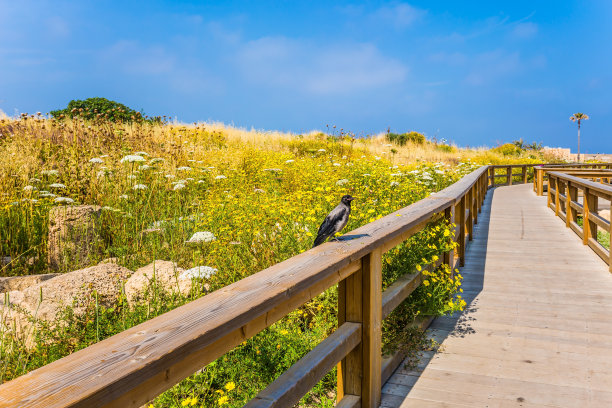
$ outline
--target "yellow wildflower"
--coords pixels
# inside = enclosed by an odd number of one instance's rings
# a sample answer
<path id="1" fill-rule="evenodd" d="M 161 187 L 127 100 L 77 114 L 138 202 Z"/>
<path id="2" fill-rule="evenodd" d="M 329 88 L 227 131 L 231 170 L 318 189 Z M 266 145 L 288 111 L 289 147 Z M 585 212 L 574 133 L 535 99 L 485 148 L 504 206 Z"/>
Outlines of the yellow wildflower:
<path id="1" fill-rule="evenodd" d="M 228 391 L 233 391 L 231 390 L 235 389 L 235 383 L 233 382 L 229 382 L 225 385 L 225 389 Z"/>

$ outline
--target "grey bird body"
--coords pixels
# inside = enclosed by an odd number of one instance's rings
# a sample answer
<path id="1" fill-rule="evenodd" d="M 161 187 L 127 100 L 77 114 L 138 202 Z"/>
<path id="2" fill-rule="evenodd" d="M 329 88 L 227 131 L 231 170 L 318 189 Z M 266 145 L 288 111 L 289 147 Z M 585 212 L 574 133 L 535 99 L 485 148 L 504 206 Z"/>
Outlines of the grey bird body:
<path id="1" fill-rule="evenodd" d="M 313 247 L 315 247 L 326 241 L 329 237 L 333 237 L 336 233 L 340 232 L 347 224 L 351 210 L 351 202 L 354 198 L 349 195 L 344 195 L 339 205 L 334 208 L 326 217 L 319 229 Z"/>

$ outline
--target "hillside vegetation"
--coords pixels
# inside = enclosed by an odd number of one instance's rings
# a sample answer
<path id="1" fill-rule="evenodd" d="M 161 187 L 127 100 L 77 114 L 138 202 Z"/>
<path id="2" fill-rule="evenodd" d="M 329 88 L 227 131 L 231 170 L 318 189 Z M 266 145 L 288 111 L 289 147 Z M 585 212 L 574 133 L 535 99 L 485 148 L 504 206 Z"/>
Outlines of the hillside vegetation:
<path id="1" fill-rule="evenodd" d="M 48 216 L 51 206 L 87 204 L 102 206 L 100 251 L 86 265 L 65 261 L 59 272 L 72 271 L 111 258 L 132 271 L 157 259 L 173 261 L 185 269 L 206 265 L 216 271 L 209 276 L 196 278 L 207 285 L 195 285 L 188 295 L 179 295 L 152 281 L 146 300 L 136 305 L 125 303 L 123 294 L 115 307 L 101 309 L 93 296 L 84 315 L 77 316 L 67 306 L 60 325 L 38 324 L 34 347 L 28 347 L 5 326 L 0 331 L 0 381 L 9 380 L 279 262 L 310 248 L 322 220 L 345 193 L 356 197 L 346 232 L 389 214 L 455 182 L 481 164 L 538 162 L 542 160 L 536 150 L 466 149 L 422 139 L 384 134 L 361 139 L 334 129 L 302 135 L 238 129 L 217 124 L 186 125 L 149 122 L 112 122 L 102 118 L 89 121 L 78 118 L 55 120 L 26 115 L 18 120 L 5 118 L 0 121 L 0 252 L 0 276 L 47 273 Z M 159 397 L 152 406 L 240 406 L 333 331 L 336 325 L 336 291 L 334 287 Z M 417 350 L 423 338 L 409 326 L 417 315 L 438 315 L 462 309 L 465 303 L 460 296 L 460 275 L 453 276 L 443 265 L 384 323 L 385 351 L 401 346 Z M 453 226 L 442 222 L 431 226 L 384 256 L 383 280 L 385 287 L 404 274 L 434 262 L 452 245 Z M 331 373 L 301 402 L 305 405 L 333 406 L 335 373 Z M 195 236 L 207 238 L 194 245 L 185 243 Z"/>

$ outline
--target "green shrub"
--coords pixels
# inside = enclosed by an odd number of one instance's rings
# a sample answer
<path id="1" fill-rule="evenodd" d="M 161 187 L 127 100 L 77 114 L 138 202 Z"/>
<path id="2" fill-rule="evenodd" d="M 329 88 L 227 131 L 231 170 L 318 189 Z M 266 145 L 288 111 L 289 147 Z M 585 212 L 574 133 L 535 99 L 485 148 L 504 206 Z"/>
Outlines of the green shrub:
<path id="1" fill-rule="evenodd" d="M 453 146 L 445 144 L 441 144 L 437 146 L 436 145 L 436 149 L 443 152 L 452 153 L 456 152 L 458 150 Z"/>
<path id="2" fill-rule="evenodd" d="M 493 150 L 505 156 L 517 156 L 521 154 L 522 150 L 521 148 L 512 143 L 506 143 L 491 150 Z"/>
<path id="3" fill-rule="evenodd" d="M 419 144 L 421 145 L 425 143 L 426 139 L 424 135 L 415 131 L 405 133 L 401 134 L 391 133 L 387 133 L 386 137 L 388 141 L 399 145 L 404 146 L 407 142 L 411 142 L 415 144 Z"/>
<path id="4" fill-rule="evenodd" d="M 82 100 L 71 100 L 66 109 L 55 110 L 50 112 L 53 117 L 57 119 L 72 118 L 76 116 L 89 120 L 104 119 L 114 122 L 122 121 L 129 122 L 143 119 L 142 114 L 120 103 L 103 98 L 98 97 Z"/>

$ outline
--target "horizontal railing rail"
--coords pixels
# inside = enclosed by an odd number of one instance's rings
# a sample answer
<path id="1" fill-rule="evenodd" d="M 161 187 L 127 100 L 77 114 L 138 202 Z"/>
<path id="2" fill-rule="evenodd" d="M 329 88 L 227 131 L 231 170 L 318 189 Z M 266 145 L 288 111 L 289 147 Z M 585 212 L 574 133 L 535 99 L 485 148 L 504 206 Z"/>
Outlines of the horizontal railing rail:
<path id="1" fill-rule="evenodd" d="M 546 185 L 547 173 L 551 171 L 557 171 L 561 170 L 565 173 L 577 175 L 583 173 L 585 177 L 590 178 L 589 173 L 595 175 L 592 177 L 596 177 L 602 173 L 599 172 L 604 172 L 612 170 L 612 163 L 588 163 L 586 164 L 546 164 L 535 167 L 534 186 L 534 190 L 538 196 L 544 195 Z"/>
<path id="2" fill-rule="evenodd" d="M 566 174 L 564 170 L 548 172 L 549 184 L 547 195 L 547 205 L 566 223 L 566 227 L 570 228 L 581 237 L 583 244 L 588 246 L 609 265 L 609 269 L 612 273 L 612 234 L 610 221 L 599 215 L 599 198 L 610 202 L 609 209 L 612 213 L 612 187 L 608 183 L 604 184 L 592 181 L 570 174 Z M 598 241 L 598 229 L 607 232 L 610 236 L 607 249 Z M 578 222 L 579 215 L 582 219 L 582 227 Z M 582 202 L 578 199 L 581 191 Z"/>

